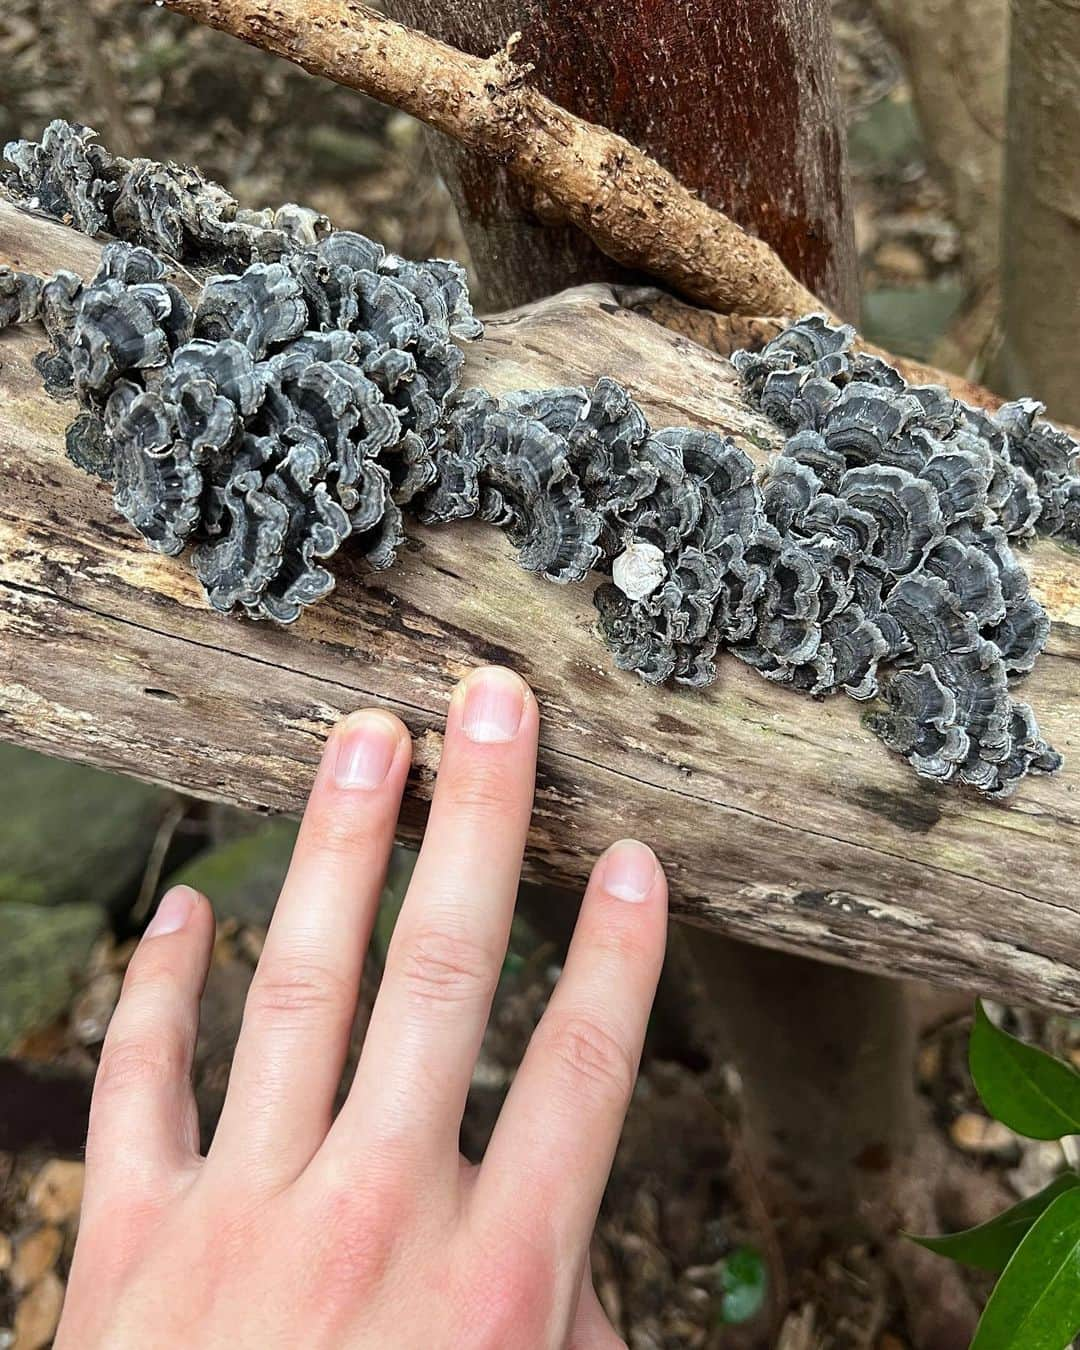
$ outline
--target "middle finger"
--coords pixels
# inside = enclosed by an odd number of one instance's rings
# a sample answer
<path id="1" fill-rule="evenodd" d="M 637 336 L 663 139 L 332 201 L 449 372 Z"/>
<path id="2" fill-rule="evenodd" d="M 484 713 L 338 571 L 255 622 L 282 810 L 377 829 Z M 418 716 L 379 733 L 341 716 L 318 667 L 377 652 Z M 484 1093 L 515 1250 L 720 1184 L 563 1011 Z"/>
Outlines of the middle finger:
<path id="1" fill-rule="evenodd" d="M 510 671 L 495 667 L 476 670 L 456 690 L 449 709 L 444 748 L 426 834 L 388 952 L 385 971 L 350 1096 L 331 1133 L 355 1156 L 364 1155 L 359 1143 L 398 1142 L 413 1156 L 421 1153 L 457 1167 L 459 1129 L 467 1092 L 506 949 L 533 800 L 538 719 L 535 699 L 523 681 Z"/>

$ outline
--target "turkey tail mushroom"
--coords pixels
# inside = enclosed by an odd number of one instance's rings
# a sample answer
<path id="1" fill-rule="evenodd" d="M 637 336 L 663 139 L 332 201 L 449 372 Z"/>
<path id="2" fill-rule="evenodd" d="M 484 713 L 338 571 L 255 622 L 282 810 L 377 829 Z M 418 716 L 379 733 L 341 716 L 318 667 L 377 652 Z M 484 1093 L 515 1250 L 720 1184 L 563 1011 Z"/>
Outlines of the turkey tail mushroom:
<path id="1" fill-rule="evenodd" d="M 40 140 L 6 147 L 9 186 L 42 211 L 118 236 L 89 284 L 66 272 L 46 280 L 0 270 L 0 325 L 41 319 L 54 347 L 38 361 L 50 392 L 75 395 L 85 409 L 67 432 L 70 458 L 112 484 L 116 507 L 157 551 L 176 555 L 191 545 L 193 566 L 213 608 L 289 624 L 333 588 L 332 558 L 347 543 L 375 569 L 391 566 L 404 537 L 404 512 L 433 524 L 479 517 L 506 530 L 524 567 L 560 584 L 602 573 L 594 598 L 599 632 L 618 666 L 651 683 L 710 684 L 724 648 L 767 678 L 818 698 L 838 692 L 876 703 L 868 722 L 922 776 L 1005 797 L 1028 772 L 1052 772 L 1061 760 L 1040 736 L 1032 709 L 1012 697 L 1009 680 L 1030 670 L 1047 639 L 1048 622 L 1010 545 L 1038 530 L 1080 538 L 1080 447 L 1025 400 L 988 415 L 935 386 L 912 386 L 882 358 L 853 352 L 854 329 L 809 314 L 758 350 L 732 354 L 748 400 L 783 431 L 786 443 L 761 474 L 734 441 L 707 429 L 653 428 L 626 389 L 607 375 L 592 386 L 517 391 L 496 400 L 481 389 L 459 390 L 464 342 L 480 334 L 461 267 L 445 260 L 408 261 L 298 205 L 251 212 L 193 169 L 111 156 L 85 127 L 54 121 Z M 168 279 L 167 258 L 200 268 L 206 282 L 193 309 Z"/>

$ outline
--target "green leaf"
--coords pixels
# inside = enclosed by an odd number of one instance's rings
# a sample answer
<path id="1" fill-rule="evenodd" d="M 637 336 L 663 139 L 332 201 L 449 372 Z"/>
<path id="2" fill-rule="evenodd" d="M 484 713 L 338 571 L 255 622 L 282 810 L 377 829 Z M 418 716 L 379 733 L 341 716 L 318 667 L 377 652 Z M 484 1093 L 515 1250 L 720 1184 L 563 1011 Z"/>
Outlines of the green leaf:
<path id="1" fill-rule="evenodd" d="M 983 1312 L 970 1350 L 1064 1350 L 1080 1330 L 1080 1188 L 1072 1188 L 1054 1200 L 1029 1230 L 1000 1277 Z"/>
<path id="2" fill-rule="evenodd" d="M 720 1264 L 719 1275 L 722 1295 L 719 1321 L 727 1325 L 744 1323 L 756 1316 L 763 1306 L 767 1284 L 767 1272 L 762 1256 L 754 1248 L 743 1246 L 732 1251 Z"/>
<path id="3" fill-rule="evenodd" d="M 969 1065 L 977 1090 L 988 1111 L 1015 1132 L 1028 1138 L 1049 1140 L 1080 1132 L 1080 1073 L 1041 1050 L 1025 1044 L 996 1027 L 991 1021 L 980 1000 L 976 1009 L 976 1018 L 969 1045 Z"/>
<path id="4" fill-rule="evenodd" d="M 1059 1196 L 1072 1189 L 1080 1187 L 1080 1176 L 1072 1172 L 1065 1172 L 1037 1194 L 1025 1199 L 986 1223 L 957 1233 L 938 1237 L 912 1236 L 912 1240 L 934 1253 L 969 1266 L 997 1273 L 1003 1270 L 1015 1250 L 1038 1218 Z"/>

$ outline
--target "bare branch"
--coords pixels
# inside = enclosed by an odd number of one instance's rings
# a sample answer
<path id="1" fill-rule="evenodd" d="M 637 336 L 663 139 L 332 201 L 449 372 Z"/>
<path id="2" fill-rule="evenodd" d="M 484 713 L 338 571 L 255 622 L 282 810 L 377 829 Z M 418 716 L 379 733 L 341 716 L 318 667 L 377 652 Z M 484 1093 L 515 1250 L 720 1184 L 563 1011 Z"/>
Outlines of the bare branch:
<path id="1" fill-rule="evenodd" d="M 355 0 L 163 0 L 169 8 L 289 60 L 311 72 L 397 107 L 475 151 L 490 155 L 552 204 L 618 263 L 653 274 L 686 296 L 717 309 L 739 313 L 789 315 L 828 308 L 795 279 L 771 248 L 710 207 L 652 159 L 615 133 L 571 115 L 528 85 L 529 66 L 514 64 L 512 39 L 506 49 L 487 59 L 473 57 L 381 16 Z"/>

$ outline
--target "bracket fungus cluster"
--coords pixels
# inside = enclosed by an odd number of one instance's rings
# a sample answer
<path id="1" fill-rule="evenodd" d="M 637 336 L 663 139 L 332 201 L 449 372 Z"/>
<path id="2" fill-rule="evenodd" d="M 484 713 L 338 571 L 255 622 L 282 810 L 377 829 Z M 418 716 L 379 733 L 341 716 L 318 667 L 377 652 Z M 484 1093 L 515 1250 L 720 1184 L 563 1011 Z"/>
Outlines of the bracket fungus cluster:
<path id="1" fill-rule="evenodd" d="M 1009 543 L 1032 535 L 1047 511 L 1043 440 L 1055 447 L 1055 465 L 1065 460 L 1063 441 L 1072 446 L 1072 483 L 1077 490 L 1075 442 L 1035 419 L 1039 404 L 1006 405 L 993 415 L 961 403 L 942 388 L 909 386 L 892 366 L 852 350 L 853 331 L 812 315 L 792 325 L 758 353 L 738 352 L 733 359 L 752 400 L 788 435 L 784 447 L 762 476 L 763 505 L 769 521 L 783 530 L 788 547 L 815 560 L 823 609 L 814 608 L 813 633 L 795 660 L 787 650 L 748 651 L 736 651 L 766 674 L 821 694 L 837 687 L 859 699 L 881 694 L 885 708 L 870 719 L 878 733 L 925 777 L 959 780 L 991 795 L 1007 795 L 1026 772 L 1053 772 L 1061 758 L 1041 739 L 1031 707 L 1011 697 L 1009 679 L 1029 672 L 1046 641 L 1050 623 Z M 1067 513 L 1061 508 L 1050 516 L 1051 533 L 1069 527 Z"/>
<path id="2" fill-rule="evenodd" d="M 68 452 L 77 463 L 113 483 L 116 506 L 154 548 L 172 556 L 193 545 L 192 563 L 213 607 L 289 623 L 335 584 L 326 563 L 348 537 L 374 568 L 390 566 L 402 539 L 402 509 L 435 481 L 437 443 L 448 397 L 455 388 L 464 356 L 455 339 L 480 332 L 469 306 L 463 271 L 453 262 L 406 262 L 359 234 L 331 231 L 325 218 L 299 207 L 245 214 L 223 190 L 188 169 L 112 158 L 82 127 L 52 123 L 40 143 L 17 142 L 6 149 L 15 188 L 50 212 L 123 237 L 104 248 L 99 272 L 86 284 L 67 272 L 40 283 L 0 274 L 0 292 L 18 322 L 40 316 L 54 344 L 38 365 L 52 393 L 73 392 L 85 410 L 68 431 Z M 193 306 L 169 280 L 163 254 L 214 268 Z"/>
<path id="3" fill-rule="evenodd" d="M 47 280 L 0 269 L 0 324 L 41 320 L 53 344 L 38 365 L 50 390 L 77 398 L 83 410 L 67 433 L 73 461 L 112 483 L 117 510 L 161 553 L 187 550 L 212 607 L 288 624 L 334 587 L 331 558 L 348 539 L 374 569 L 392 565 L 408 513 L 429 524 L 479 517 L 506 530 L 524 567 L 560 584 L 607 573 L 595 594 L 599 630 L 619 666 L 651 682 L 705 686 L 717 676 L 716 655 L 725 648 L 767 677 L 818 697 L 839 691 L 878 703 L 876 731 L 924 777 L 964 782 L 990 795 L 1005 796 L 1027 772 L 1051 772 L 1061 760 L 1041 738 L 1030 707 L 1013 699 L 1009 681 L 1031 669 L 1049 627 L 1009 543 L 1042 528 L 1080 538 L 1079 446 L 1024 401 L 987 415 L 935 387 L 911 388 L 891 366 L 853 350 L 853 332 L 811 315 L 756 352 L 733 356 L 749 398 L 785 432 L 786 445 L 761 474 L 731 437 L 691 428 L 653 429 L 625 388 L 606 376 L 590 388 L 527 390 L 495 399 L 481 389 L 458 390 L 464 341 L 479 334 L 461 268 L 447 261 L 409 262 L 299 206 L 250 213 L 194 170 L 112 157 L 85 128 L 52 122 L 41 141 L 8 145 L 9 186 L 35 206 L 92 233 L 113 233 L 91 282 L 62 272 Z M 180 259 L 206 275 L 194 304 L 168 278 Z"/>

